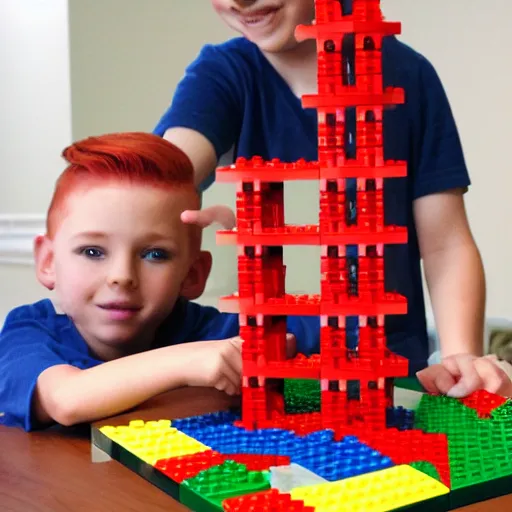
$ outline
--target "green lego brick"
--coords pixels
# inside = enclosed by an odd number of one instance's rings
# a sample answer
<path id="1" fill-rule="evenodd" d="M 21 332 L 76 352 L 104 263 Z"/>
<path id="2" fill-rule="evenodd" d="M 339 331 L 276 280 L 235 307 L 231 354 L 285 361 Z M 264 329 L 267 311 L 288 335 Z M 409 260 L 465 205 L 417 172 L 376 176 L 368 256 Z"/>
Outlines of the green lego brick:
<path id="1" fill-rule="evenodd" d="M 117 461 L 129 469 L 150 482 L 161 490 L 177 500 L 179 499 L 180 491 L 180 487 L 179 483 L 175 482 L 151 465 L 145 462 L 128 450 L 112 440 L 104 434 L 97 428 L 93 427 L 91 430 L 91 442 L 96 446 L 109 455 L 113 459 Z"/>
<path id="2" fill-rule="evenodd" d="M 501 496 L 500 483 L 502 478 L 508 479 L 512 474 L 512 402 L 507 402 L 493 411 L 490 418 L 479 418 L 477 412 L 455 399 L 443 396 L 424 395 L 421 400 L 415 418 L 416 427 L 429 432 L 439 432 L 447 434 L 451 475 L 451 486 L 455 496 L 473 496 L 469 498 L 460 498 L 459 502 L 469 503 L 487 498 L 479 496 Z M 462 493 L 455 492 L 465 489 Z M 491 491 L 495 488 L 496 492 Z"/>
<path id="3" fill-rule="evenodd" d="M 321 392 L 319 382 L 311 379 L 284 379 L 285 412 L 289 414 L 319 412 L 321 408 Z M 400 378 L 394 379 L 394 385 L 399 388 L 425 393 L 425 389 L 421 385 L 416 377 L 410 377 L 408 378 Z"/>
<path id="4" fill-rule="evenodd" d="M 285 410 L 287 414 L 292 414 L 316 412 L 320 411 L 321 397 L 320 384 L 318 381 L 307 379 L 284 379 L 284 386 Z"/>
<path id="5" fill-rule="evenodd" d="M 182 484 L 180 487 L 179 498 L 179 502 L 194 512 L 223 512 L 223 507 L 216 502 L 218 501 L 213 501 L 204 496 L 199 494 L 192 489 Z"/>
<path id="6" fill-rule="evenodd" d="M 210 468 L 201 472 L 194 477 L 183 481 L 180 487 L 180 501 L 193 510 L 204 511 L 222 510 L 222 503 L 225 499 L 270 489 L 270 474 L 266 471 L 248 471 L 245 465 L 228 460 L 222 464 Z"/>
<path id="7" fill-rule="evenodd" d="M 450 510 L 454 510 L 463 507 L 479 502 L 488 500 L 509 494 L 512 489 L 512 475 L 507 476 L 468 486 L 453 490 L 450 493 Z"/>
<path id="8" fill-rule="evenodd" d="M 410 464 L 409 465 L 420 471 L 425 474 L 441 482 L 440 476 L 435 466 L 431 463 L 427 461 L 417 461 Z"/>

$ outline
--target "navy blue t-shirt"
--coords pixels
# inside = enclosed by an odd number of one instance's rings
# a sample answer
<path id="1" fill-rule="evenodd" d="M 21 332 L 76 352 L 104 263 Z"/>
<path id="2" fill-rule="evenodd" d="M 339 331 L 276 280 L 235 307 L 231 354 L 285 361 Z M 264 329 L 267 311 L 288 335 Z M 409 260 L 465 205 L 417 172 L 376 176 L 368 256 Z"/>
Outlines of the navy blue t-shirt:
<path id="1" fill-rule="evenodd" d="M 31 305 L 20 306 L 9 313 L 0 335 L 0 413 L 0 424 L 21 427 L 28 431 L 38 427 L 33 422 L 31 411 L 31 403 L 38 377 L 45 370 L 53 366 L 63 364 L 71 365 L 81 369 L 91 368 L 102 363 L 91 352 L 88 346 L 67 315 L 57 313 L 51 301 L 45 299 Z M 238 315 L 221 313 L 214 308 L 202 306 L 180 299 L 169 318 L 162 325 L 156 335 L 153 348 L 161 347 L 197 341 L 220 340 L 236 336 L 239 332 Z M 319 342 L 319 317 L 288 317 L 288 331 L 296 336 L 298 352 L 309 354 L 316 352 Z"/>
<path id="2" fill-rule="evenodd" d="M 435 70 L 427 59 L 394 37 L 383 40 L 383 80 L 385 86 L 402 87 L 405 91 L 406 103 L 384 112 L 384 155 L 386 159 L 406 160 L 408 164 L 408 177 L 385 180 L 385 223 L 408 227 L 408 245 L 385 247 L 385 284 L 387 290 L 401 293 L 408 298 L 408 315 L 386 317 L 386 327 L 389 348 L 409 358 L 411 374 L 425 366 L 429 354 L 419 249 L 412 211 L 413 200 L 454 188 L 467 188 L 470 182 L 457 129 L 445 91 Z M 234 157 L 250 157 L 258 155 L 265 159 L 278 158 L 289 163 L 301 159 L 317 160 L 317 112 L 313 109 L 303 109 L 300 100 L 266 59 L 257 46 L 243 38 L 236 38 L 218 45 L 206 45 L 188 68 L 177 88 L 171 104 L 153 132 L 162 136 L 170 127 L 185 127 L 198 131 L 211 141 L 219 158 L 234 147 Z M 355 128 L 354 108 L 347 113 L 347 130 L 353 132 Z M 207 189 L 216 177 L 212 174 L 202 188 Z M 349 186 L 354 194 L 354 180 L 350 180 Z"/>

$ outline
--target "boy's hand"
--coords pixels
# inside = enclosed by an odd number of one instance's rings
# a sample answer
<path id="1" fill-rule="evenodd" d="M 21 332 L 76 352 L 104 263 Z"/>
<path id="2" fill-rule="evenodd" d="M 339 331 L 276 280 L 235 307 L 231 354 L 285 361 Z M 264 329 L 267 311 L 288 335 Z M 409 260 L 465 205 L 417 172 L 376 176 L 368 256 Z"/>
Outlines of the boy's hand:
<path id="1" fill-rule="evenodd" d="M 468 354 L 458 354 L 446 358 L 439 364 L 433 365 L 417 373 L 417 377 L 428 393 L 443 394 L 456 398 L 462 398 L 480 389 L 503 396 L 512 396 L 512 367 L 507 363 L 499 362 L 495 356 L 476 357 Z"/>
<path id="2" fill-rule="evenodd" d="M 181 345 L 189 355 L 184 362 L 185 386 L 202 386 L 213 387 L 230 395 L 239 394 L 242 374 L 242 359 L 241 350 L 243 341 L 239 336 L 229 339 L 217 341 L 207 341 Z M 296 340 L 294 334 L 287 334 L 286 341 L 286 358 L 293 358 L 296 354 Z"/>
<path id="3" fill-rule="evenodd" d="M 233 229 L 236 225 L 236 216 L 232 209 L 227 206 L 221 205 L 216 205 L 200 210 L 187 210 L 181 213 L 181 220 L 185 223 L 194 224 L 204 229 L 214 223 L 218 223 L 222 225 L 224 229 L 229 230 Z"/>
<path id="4" fill-rule="evenodd" d="M 213 387 L 230 395 L 238 394 L 240 390 L 242 367 L 241 347 L 243 342 L 239 336 L 225 340 L 197 342 L 183 345 L 189 355 L 184 362 L 185 382 L 186 386 L 198 386 Z"/>

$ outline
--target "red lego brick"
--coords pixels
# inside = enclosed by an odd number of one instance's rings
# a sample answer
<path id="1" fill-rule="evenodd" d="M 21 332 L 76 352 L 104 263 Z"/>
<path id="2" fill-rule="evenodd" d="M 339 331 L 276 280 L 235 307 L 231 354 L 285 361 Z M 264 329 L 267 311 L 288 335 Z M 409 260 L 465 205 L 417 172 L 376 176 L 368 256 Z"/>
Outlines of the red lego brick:
<path id="1" fill-rule="evenodd" d="M 372 317 L 382 315 L 398 315 L 407 313 L 407 302 L 406 298 L 398 294 L 392 293 L 385 293 L 377 297 L 371 295 L 360 297 L 351 297 L 346 300 L 339 303 L 322 301 L 320 309 L 320 314 L 330 316 L 370 316 Z"/>
<path id="2" fill-rule="evenodd" d="M 374 34 L 378 34 L 383 36 L 401 34 L 401 22 L 369 21 L 357 21 L 346 18 L 348 20 L 335 21 L 324 23 L 316 23 L 313 25 L 299 25 L 295 30 L 295 36 L 303 40 L 306 39 L 316 39 L 321 41 L 338 38 L 344 34 L 355 33 Z"/>
<path id="3" fill-rule="evenodd" d="M 323 429 L 322 417 L 321 413 L 289 414 L 280 414 L 274 413 L 272 416 L 265 420 L 261 420 L 256 423 L 255 428 L 262 429 L 271 429 L 275 428 L 293 431 L 296 435 L 303 436 Z"/>
<path id="4" fill-rule="evenodd" d="M 230 313 L 239 313 L 251 316 L 258 314 L 284 316 L 316 316 L 320 315 L 335 316 L 371 316 L 407 314 L 407 301 L 402 295 L 391 293 L 385 293 L 375 301 L 370 297 L 360 299 L 359 297 L 351 298 L 338 304 L 333 302 L 321 302 L 320 295 L 293 295 L 287 294 L 281 298 L 268 300 L 262 303 L 257 303 L 252 299 L 247 299 L 234 295 L 220 298 L 219 310 Z"/>
<path id="5" fill-rule="evenodd" d="M 233 460 L 240 464 L 244 464 L 248 471 L 264 471 L 268 470 L 272 467 L 290 465 L 290 456 L 269 455 L 249 454 L 241 454 L 231 454 L 225 455 L 225 460 Z"/>
<path id="6" fill-rule="evenodd" d="M 262 471 L 269 470 L 270 467 L 290 464 L 290 458 L 286 456 L 251 454 L 223 454 L 213 450 L 209 450 L 188 455 L 163 459 L 156 462 L 154 467 L 176 482 L 180 483 L 187 479 L 195 476 L 200 472 L 209 468 L 223 464 L 226 460 L 232 460 L 240 464 L 244 464 L 249 471 Z"/>
<path id="7" fill-rule="evenodd" d="M 479 390 L 474 392 L 470 395 L 459 400 L 466 406 L 475 410 L 480 418 L 491 418 L 491 412 L 505 403 L 508 399 L 498 395 L 490 393 L 484 390 Z"/>
<path id="8" fill-rule="evenodd" d="M 279 493 L 275 488 L 268 491 L 245 495 L 225 500 L 222 503 L 223 510 L 227 512 L 254 512 L 258 511 L 265 512 L 315 512 L 315 507 L 306 506 L 301 500 L 293 500 L 290 494 Z"/>
<path id="9" fill-rule="evenodd" d="M 261 361 L 284 361 L 286 358 L 286 342 L 287 326 L 285 317 L 274 317 L 268 316 L 250 319 L 249 322 L 245 315 L 240 315 L 240 336 L 244 342 L 242 346 L 242 357 L 244 361 L 251 361 L 259 365 Z"/>
<path id="10" fill-rule="evenodd" d="M 180 483 L 185 480 L 196 476 L 199 472 L 221 464 L 226 460 L 225 456 L 213 450 L 205 451 L 188 455 L 158 460 L 154 467 L 174 481 Z"/>
<path id="11" fill-rule="evenodd" d="M 360 380 L 375 381 L 382 378 L 405 377 L 408 375 L 408 360 L 404 357 L 392 353 L 386 348 L 385 356 L 381 358 L 377 357 L 362 358 L 358 357 L 349 358 L 345 357 L 326 360 L 322 360 L 321 371 L 321 378 L 329 380 Z"/>
<path id="12" fill-rule="evenodd" d="M 243 356 L 242 424 L 248 428 L 275 426 L 307 432 L 332 427 L 338 437 L 359 430 L 383 430 L 386 422 L 386 408 L 392 405 L 391 377 L 406 376 L 408 367 L 407 360 L 390 352 L 386 346 L 384 316 L 407 313 L 407 300 L 403 297 L 385 290 L 383 245 L 407 243 L 407 229 L 402 226 L 387 226 L 384 219 L 384 178 L 403 178 L 407 173 L 407 162 L 384 160 L 383 110 L 386 106 L 404 103 L 404 90 L 397 88 L 384 88 L 382 77 L 382 37 L 400 32 L 400 23 L 384 22 L 379 0 L 354 0 L 352 13 L 343 12 L 342 2 L 332 0 L 316 0 L 316 23 L 310 27 L 298 27 L 297 34 L 317 39 L 318 69 L 318 94 L 302 97 L 302 106 L 318 108 L 318 162 L 283 163 L 276 159 L 266 162 L 260 157 L 237 160 L 235 165 L 218 169 L 218 181 L 237 181 L 237 231 L 217 233 L 217 242 L 238 244 L 239 293 L 221 300 L 221 309 L 240 314 L 241 334 L 244 340 Z M 322 245 L 320 295 L 290 295 L 285 292 L 286 267 L 282 257 L 284 245 Z M 320 184 L 319 225 L 289 226 L 284 221 L 284 181 L 297 179 L 319 180 Z M 284 403 L 275 381 L 282 378 L 313 378 L 322 380 L 322 412 L 315 415 L 288 417 L 284 415 Z M 320 355 L 309 358 L 301 356 L 286 361 L 286 335 L 283 317 L 288 315 L 322 315 Z M 356 106 L 355 156 L 349 159 L 345 153 L 345 107 Z M 358 349 L 353 351 L 346 346 L 344 316 L 358 316 L 360 321 Z M 342 53 L 342 35 L 355 33 L 355 53 L 351 78 L 347 81 L 346 55 Z M 356 205 L 346 202 L 345 178 L 357 178 Z M 347 381 L 360 381 L 359 400 L 346 398 Z M 345 245 L 358 245 L 358 260 L 345 258 Z M 276 325 L 267 319 L 271 316 L 281 317 Z"/>
<path id="13" fill-rule="evenodd" d="M 302 97 L 302 106 L 305 108 L 334 108 L 349 107 L 355 105 L 365 105 L 369 106 L 378 105 L 394 105 L 404 103 L 405 98 L 403 89 L 390 87 L 385 89 L 382 94 L 375 94 L 364 91 L 353 91 L 349 94 L 337 95 L 306 95 Z"/>
<path id="14" fill-rule="evenodd" d="M 419 461 L 426 461 L 431 463 L 436 467 L 442 482 L 448 487 L 450 487 L 450 469 L 448 455 L 448 442 L 446 434 L 433 434 L 427 433 L 417 430 L 409 430 L 401 431 L 393 428 L 376 431 L 362 431 L 357 434 L 360 441 L 364 443 L 392 459 L 395 464 L 408 464 Z"/>
<path id="15" fill-rule="evenodd" d="M 379 243 L 390 244 L 402 244 L 407 242 L 407 228 L 399 226 L 390 226 L 382 227 L 380 231 L 363 230 L 356 227 L 347 228 L 341 233 L 335 228 L 336 219 L 331 217 L 324 220 L 325 229 L 321 235 L 319 226 L 315 225 L 295 226 L 284 226 L 280 228 L 272 228 L 264 229 L 259 233 L 254 234 L 238 231 L 230 231 L 222 230 L 217 232 L 216 237 L 218 245 L 233 245 L 254 246 L 258 245 L 273 246 L 304 245 L 343 245 L 348 244 L 361 245 L 374 245 Z M 344 225 L 344 217 L 339 217 L 343 220 L 342 225 Z"/>
<path id="16" fill-rule="evenodd" d="M 268 183 L 298 180 L 316 180 L 319 176 L 319 168 L 317 162 L 309 162 L 302 159 L 292 163 L 282 162 L 278 159 L 273 159 L 269 161 L 264 161 L 260 156 L 249 159 L 238 157 L 233 165 L 216 168 L 216 181 L 221 182 L 249 182 L 259 181 Z"/>
<path id="17" fill-rule="evenodd" d="M 363 178 L 376 179 L 405 177 L 407 174 L 407 166 L 406 162 L 396 161 L 386 161 L 381 165 L 376 165 L 370 166 L 364 161 L 357 160 L 347 162 L 347 164 L 337 166 L 334 162 L 331 167 L 327 164 L 332 161 L 332 159 L 321 162 L 320 173 L 320 179 L 332 180 L 344 178 Z"/>
<path id="18" fill-rule="evenodd" d="M 320 355 L 314 355 L 307 357 L 302 354 L 298 354 L 295 358 L 284 361 L 266 361 L 263 356 L 256 362 L 246 360 L 244 363 L 243 372 L 244 377 L 253 377 L 275 378 L 282 379 L 286 378 L 297 379 L 318 379 L 320 376 Z"/>

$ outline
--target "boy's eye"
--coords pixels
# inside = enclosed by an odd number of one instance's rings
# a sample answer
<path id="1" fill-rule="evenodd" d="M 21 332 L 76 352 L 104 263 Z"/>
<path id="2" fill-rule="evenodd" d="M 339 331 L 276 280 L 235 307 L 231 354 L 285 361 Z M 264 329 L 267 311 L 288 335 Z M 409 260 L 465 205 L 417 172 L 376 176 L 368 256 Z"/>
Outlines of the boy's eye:
<path id="1" fill-rule="evenodd" d="M 105 254 L 103 250 L 95 247 L 84 247 L 79 249 L 78 253 L 87 257 L 87 258 L 94 259 L 98 259 L 104 257 Z"/>
<path id="2" fill-rule="evenodd" d="M 150 249 L 148 250 L 143 253 L 143 257 L 146 259 L 160 261 L 167 260 L 170 258 L 170 254 L 167 250 L 158 248 L 153 248 L 155 249 Z"/>

